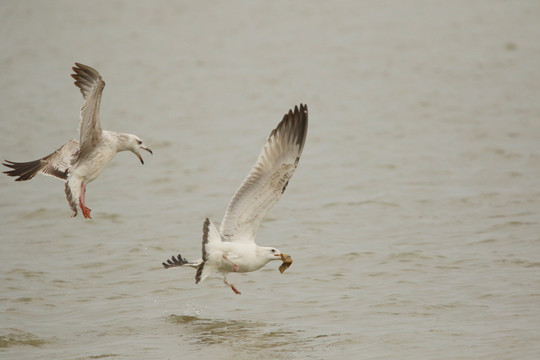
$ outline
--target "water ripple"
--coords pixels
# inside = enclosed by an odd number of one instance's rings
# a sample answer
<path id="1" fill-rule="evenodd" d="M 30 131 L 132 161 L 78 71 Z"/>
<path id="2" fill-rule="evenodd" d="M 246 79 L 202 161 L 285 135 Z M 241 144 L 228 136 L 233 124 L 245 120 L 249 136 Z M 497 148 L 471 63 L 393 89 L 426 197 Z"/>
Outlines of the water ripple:
<path id="1" fill-rule="evenodd" d="M 22 346 L 20 345 L 38 347 L 53 342 L 53 339 L 48 339 L 42 338 L 30 333 L 22 331 L 17 329 L 10 328 L 4 330 L 9 332 L 4 335 L 0 335 L 0 348 L 5 348 L 15 346 Z"/>

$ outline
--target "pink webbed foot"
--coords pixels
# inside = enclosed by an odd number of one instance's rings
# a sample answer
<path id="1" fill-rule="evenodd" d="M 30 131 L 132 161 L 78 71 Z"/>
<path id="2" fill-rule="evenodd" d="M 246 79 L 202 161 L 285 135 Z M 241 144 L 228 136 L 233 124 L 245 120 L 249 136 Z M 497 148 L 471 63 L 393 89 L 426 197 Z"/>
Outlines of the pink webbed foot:
<path id="1" fill-rule="evenodd" d="M 234 294 L 240 295 L 241 293 L 240 291 L 236 289 L 236 287 L 232 284 L 230 285 L 231 289 L 236 293 Z"/>
<path id="2" fill-rule="evenodd" d="M 226 274 L 223 280 L 224 282 L 224 283 L 230 287 L 237 295 L 241 294 L 239 290 L 234 286 L 235 285 L 230 283 L 227 281 Z"/>
<path id="3" fill-rule="evenodd" d="M 84 218 L 91 218 L 90 213 L 91 211 L 92 210 L 85 206 L 81 200 L 79 200 L 79 205 L 83 214 Z"/>
<path id="4" fill-rule="evenodd" d="M 84 182 L 81 182 L 81 194 L 79 198 L 79 205 L 83 214 L 84 218 L 89 219 L 87 218 L 91 218 L 90 214 L 91 210 L 85 206 L 85 200 L 86 186 Z"/>

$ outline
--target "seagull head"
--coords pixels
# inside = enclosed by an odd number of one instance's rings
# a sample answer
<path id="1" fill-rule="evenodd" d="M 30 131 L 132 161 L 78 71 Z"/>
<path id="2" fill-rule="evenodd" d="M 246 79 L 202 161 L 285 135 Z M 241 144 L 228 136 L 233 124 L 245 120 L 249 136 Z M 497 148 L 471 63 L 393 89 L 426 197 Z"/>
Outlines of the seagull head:
<path id="1" fill-rule="evenodd" d="M 265 259 L 267 263 L 273 260 L 281 260 L 284 262 L 278 267 L 281 274 L 288 268 L 289 268 L 293 261 L 289 254 L 283 253 L 279 250 L 275 248 L 271 247 L 261 247 L 260 250 Z"/>
<path id="2" fill-rule="evenodd" d="M 144 143 L 138 136 L 134 135 L 129 135 L 128 146 L 128 150 L 132 151 L 139 159 L 143 165 L 145 163 L 144 162 L 140 152 L 141 149 L 147 151 L 151 154 L 153 154 L 152 150 L 145 145 Z"/>
<path id="3" fill-rule="evenodd" d="M 275 260 L 281 260 L 282 253 L 281 252 L 281 251 L 275 248 L 271 247 L 262 247 L 263 251 L 262 253 L 266 259 L 270 260 L 268 261 Z"/>

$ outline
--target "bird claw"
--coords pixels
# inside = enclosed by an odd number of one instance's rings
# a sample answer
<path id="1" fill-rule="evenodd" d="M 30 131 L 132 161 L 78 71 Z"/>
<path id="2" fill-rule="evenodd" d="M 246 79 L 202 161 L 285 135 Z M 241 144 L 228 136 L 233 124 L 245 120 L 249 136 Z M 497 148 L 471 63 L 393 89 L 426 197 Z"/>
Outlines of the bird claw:
<path id="1" fill-rule="evenodd" d="M 230 284 L 232 290 L 236 293 L 235 294 L 239 295 L 242 293 L 238 290 L 237 290 L 235 286 L 231 284 L 231 286 Z"/>
<path id="2" fill-rule="evenodd" d="M 87 207 L 81 202 L 79 204 L 84 217 L 85 218 L 91 218 L 90 213 L 91 211 L 92 210 Z"/>

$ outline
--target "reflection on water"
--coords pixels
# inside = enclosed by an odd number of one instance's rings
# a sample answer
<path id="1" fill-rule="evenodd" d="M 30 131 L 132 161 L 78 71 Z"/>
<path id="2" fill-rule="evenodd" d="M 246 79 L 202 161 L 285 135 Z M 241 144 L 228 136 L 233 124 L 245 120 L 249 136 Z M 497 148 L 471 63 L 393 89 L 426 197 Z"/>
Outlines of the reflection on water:
<path id="1" fill-rule="evenodd" d="M 167 319 L 171 322 L 179 325 L 184 335 L 191 339 L 194 343 L 206 346 L 209 345 L 224 345 L 232 347 L 236 351 L 240 350 L 247 351 L 263 351 L 267 349 L 286 351 L 301 350 L 302 348 L 307 349 L 310 340 L 302 337 L 301 332 L 283 328 L 276 324 L 270 324 L 261 322 L 232 320 L 208 319 L 201 318 L 189 315 L 170 315 Z M 272 358 L 280 358 L 279 353 L 272 353 Z"/>

